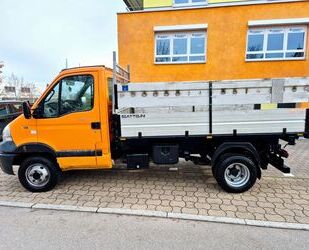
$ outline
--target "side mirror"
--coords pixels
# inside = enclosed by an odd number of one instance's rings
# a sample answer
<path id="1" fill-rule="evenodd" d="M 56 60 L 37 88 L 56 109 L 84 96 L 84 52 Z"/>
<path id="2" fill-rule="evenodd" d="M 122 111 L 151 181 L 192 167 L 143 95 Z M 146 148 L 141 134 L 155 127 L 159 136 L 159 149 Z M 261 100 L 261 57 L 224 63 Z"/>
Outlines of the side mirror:
<path id="1" fill-rule="evenodd" d="M 23 102 L 23 112 L 24 116 L 26 119 L 30 119 L 31 117 L 31 110 L 29 102 Z"/>
<path id="2" fill-rule="evenodd" d="M 32 116 L 32 117 L 36 119 L 41 118 L 42 118 L 42 107 L 39 106 L 35 109 L 33 109 Z"/>

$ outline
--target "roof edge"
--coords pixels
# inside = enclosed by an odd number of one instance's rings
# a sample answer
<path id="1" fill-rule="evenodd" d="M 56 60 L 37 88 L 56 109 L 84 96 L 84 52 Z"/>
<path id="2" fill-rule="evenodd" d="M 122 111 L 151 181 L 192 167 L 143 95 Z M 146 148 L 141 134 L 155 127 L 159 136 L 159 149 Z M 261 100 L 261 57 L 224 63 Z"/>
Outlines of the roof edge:
<path id="1" fill-rule="evenodd" d="M 116 13 L 119 15 L 123 14 L 146 13 L 156 12 L 175 11 L 185 10 L 204 9 L 214 8 L 227 7 L 249 6 L 251 5 L 265 5 L 269 4 L 269 5 L 273 4 L 290 3 L 294 3 L 307 2 L 307 0 L 279 0 L 275 1 L 263 0 L 256 0 L 252 1 L 246 0 L 248 1 L 238 2 L 232 2 L 214 3 L 202 6 L 196 6 L 176 7 L 166 7 L 152 8 L 140 10 L 134 10 L 127 12 L 120 12 Z M 128 0 L 123 0 L 126 1 Z"/>

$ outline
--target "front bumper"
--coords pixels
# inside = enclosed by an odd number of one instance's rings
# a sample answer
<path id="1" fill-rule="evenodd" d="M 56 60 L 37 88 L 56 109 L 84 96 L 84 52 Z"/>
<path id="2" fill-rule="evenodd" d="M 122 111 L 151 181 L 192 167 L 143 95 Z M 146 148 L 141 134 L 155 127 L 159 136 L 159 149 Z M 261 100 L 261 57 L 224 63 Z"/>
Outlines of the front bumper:
<path id="1" fill-rule="evenodd" d="M 14 143 L 15 142 L 9 141 L 5 142 L 0 143 L 0 167 L 4 173 L 11 175 L 14 175 L 13 168 L 13 164 L 14 160 L 17 155 L 18 154 L 15 154 L 16 147 Z"/>
<path id="2" fill-rule="evenodd" d="M 14 154 L 10 154 L 0 153 L 0 166 L 3 172 L 10 175 L 14 175 L 13 168 L 13 164 L 14 158 L 18 155 Z"/>

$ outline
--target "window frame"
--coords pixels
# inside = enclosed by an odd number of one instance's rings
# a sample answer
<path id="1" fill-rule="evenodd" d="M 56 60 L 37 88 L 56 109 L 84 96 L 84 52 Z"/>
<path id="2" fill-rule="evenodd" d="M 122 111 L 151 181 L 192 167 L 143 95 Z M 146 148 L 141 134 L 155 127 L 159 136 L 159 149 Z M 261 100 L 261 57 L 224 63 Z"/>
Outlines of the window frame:
<path id="1" fill-rule="evenodd" d="M 277 26 L 255 27 L 249 27 L 247 34 L 247 38 L 245 52 L 245 61 L 248 62 L 271 61 L 289 61 L 302 60 L 306 60 L 307 56 L 308 31 L 308 25 L 287 25 L 289 26 L 283 25 L 285 26 Z M 304 37 L 304 50 L 288 50 L 288 37 L 289 33 L 294 33 L 289 31 L 292 29 L 300 29 L 304 29 L 305 34 Z M 268 37 L 271 29 L 275 30 L 279 30 L 279 29 L 283 30 L 284 37 L 283 38 L 283 50 L 267 50 L 268 41 Z M 259 51 L 248 51 L 249 37 L 251 30 L 257 31 L 261 31 L 264 37 L 263 44 L 263 50 Z M 274 53 L 283 53 L 283 58 L 266 58 L 266 54 L 271 54 Z M 295 52 L 304 53 L 304 57 L 286 57 L 286 53 L 297 53 Z M 252 55 L 259 54 L 263 54 L 264 58 L 258 58 L 248 59 L 247 56 L 251 54 Z"/>
<path id="2" fill-rule="evenodd" d="M 208 0 L 206 0 L 202 2 L 193 3 L 192 0 L 188 0 L 188 3 L 176 3 L 176 0 L 173 0 L 173 7 L 178 7 L 193 6 L 203 6 L 208 5 Z"/>
<path id="3" fill-rule="evenodd" d="M 207 46 L 208 34 L 207 30 L 193 30 L 189 31 L 178 31 L 156 32 L 154 37 L 155 41 L 154 46 L 154 64 L 160 65 L 179 64 L 205 64 L 207 61 Z M 204 34 L 203 38 L 205 39 L 204 49 L 204 53 L 198 54 L 191 54 L 191 38 L 193 34 Z M 186 36 L 187 42 L 187 54 L 174 54 L 174 36 L 177 35 L 183 35 L 184 33 L 187 37 Z M 170 48 L 170 54 L 168 55 L 157 55 L 157 41 L 158 41 L 157 37 L 161 35 L 165 35 L 169 36 Z M 206 60 L 194 61 L 190 61 L 189 58 L 193 56 L 204 56 Z M 187 56 L 188 58 L 188 61 L 173 61 L 173 57 L 184 57 Z M 168 56 L 171 60 L 172 61 L 164 62 L 157 62 L 156 59 L 159 58 L 167 58 Z"/>
<path id="4" fill-rule="evenodd" d="M 89 112 L 93 110 L 95 105 L 95 79 L 94 75 L 90 74 L 81 74 L 77 75 L 70 75 L 64 76 L 58 80 L 57 80 L 55 84 L 53 84 L 50 90 L 46 93 L 44 97 L 40 102 L 34 112 L 35 113 L 37 113 L 34 118 L 37 119 L 55 119 L 63 117 L 72 114 L 78 113 Z M 62 81 L 70 77 L 79 77 L 77 76 L 86 77 L 92 77 L 93 81 L 93 96 L 91 109 L 86 110 L 82 111 L 68 112 L 70 113 L 61 114 L 60 109 L 60 102 L 62 90 Z M 58 96 L 58 116 L 52 117 L 45 117 L 44 114 L 44 104 L 46 99 L 49 95 L 55 88 L 58 84 L 59 85 Z"/>

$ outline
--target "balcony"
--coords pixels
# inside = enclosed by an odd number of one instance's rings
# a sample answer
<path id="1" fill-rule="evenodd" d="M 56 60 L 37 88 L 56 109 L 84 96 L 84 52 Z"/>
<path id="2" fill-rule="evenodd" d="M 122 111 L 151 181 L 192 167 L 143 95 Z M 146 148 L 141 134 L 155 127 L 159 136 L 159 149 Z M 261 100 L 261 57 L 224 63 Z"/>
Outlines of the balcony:
<path id="1" fill-rule="evenodd" d="M 126 4 L 129 11 L 132 11 L 143 10 L 143 0 L 124 0 L 125 4 Z"/>

